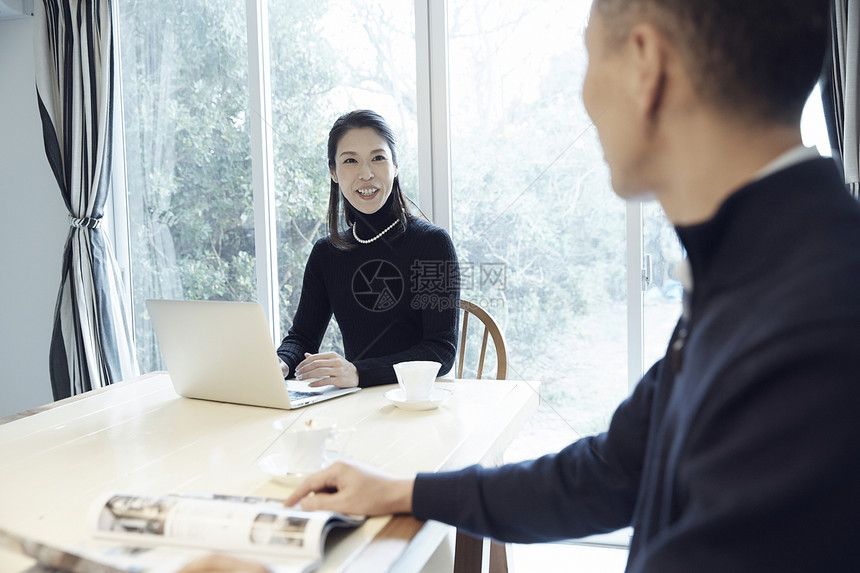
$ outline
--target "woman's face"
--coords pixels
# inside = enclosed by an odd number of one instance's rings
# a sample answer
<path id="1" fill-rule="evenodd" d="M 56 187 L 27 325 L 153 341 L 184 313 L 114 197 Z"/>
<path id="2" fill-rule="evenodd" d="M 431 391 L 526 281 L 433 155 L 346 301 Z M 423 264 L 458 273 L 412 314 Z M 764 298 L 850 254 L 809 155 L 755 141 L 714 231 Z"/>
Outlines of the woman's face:
<path id="1" fill-rule="evenodd" d="M 379 210 L 387 200 L 391 192 L 394 179 L 398 173 L 397 167 L 393 162 L 391 150 L 386 141 L 372 128 L 351 128 L 341 138 L 337 146 L 334 169 L 330 169 L 331 179 L 337 183 L 344 197 L 358 211 L 367 214 L 371 214 Z"/>

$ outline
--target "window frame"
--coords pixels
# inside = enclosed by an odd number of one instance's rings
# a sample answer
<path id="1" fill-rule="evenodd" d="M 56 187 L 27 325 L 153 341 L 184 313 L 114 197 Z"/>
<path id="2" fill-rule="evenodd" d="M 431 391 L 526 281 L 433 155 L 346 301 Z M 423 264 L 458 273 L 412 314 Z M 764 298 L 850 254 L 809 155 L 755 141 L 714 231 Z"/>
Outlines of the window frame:
<path id="1" fill-rule="evenodd" d="M 268 25 L 268 0 L 246 0 L 246 13 L 249 77 L 249 90 L 251 138 L 252 189 L 255 217 L 255 269 L 257 284 L 257 300 L 263 306 L 273 341 L 280 341 L 280 322 L 277 318 L 280 314 L 277 274 L 278 264 L 277 258 L 275 204 L 273 135 L 272 126 L 274 122 L 272 109 Z"/>

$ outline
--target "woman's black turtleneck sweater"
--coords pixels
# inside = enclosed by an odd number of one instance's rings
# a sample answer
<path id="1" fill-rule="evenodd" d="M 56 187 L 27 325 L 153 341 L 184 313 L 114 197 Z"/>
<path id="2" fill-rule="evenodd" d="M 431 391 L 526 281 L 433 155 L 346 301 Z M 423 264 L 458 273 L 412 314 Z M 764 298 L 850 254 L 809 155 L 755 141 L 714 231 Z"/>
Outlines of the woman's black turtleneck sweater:
<path id="1" fill-rule="evenodd" d="M 301 296 L 292 326 L 276 352 L 289 367 L 289 378 L 306 353 L 317 353 L 333 313 L 343 335 L 344 357 L 356 367 L 361 387 L 397 383 L 392 365 L 401 361 L 430 360 L 441 362 L 440 375 L 449 371 L 453 365 L 457 341 L 457 328 L 459 313 L 459 271 L 453 243 L 446 231 L 425 221 L 410 216 L 405 226 L 398 225 L 370 244 L 354 242 L 351 229 L 345 234 L 355 246 L 350 250 L 336 249 L 326 237 L 316 242 L 306 265 Z M 355 231 L 360 239 L 369 240 L 394 222 L 393 192 L 384 206 L 371 215 L 359 213 L 347 204 L 356 226 Z"/>

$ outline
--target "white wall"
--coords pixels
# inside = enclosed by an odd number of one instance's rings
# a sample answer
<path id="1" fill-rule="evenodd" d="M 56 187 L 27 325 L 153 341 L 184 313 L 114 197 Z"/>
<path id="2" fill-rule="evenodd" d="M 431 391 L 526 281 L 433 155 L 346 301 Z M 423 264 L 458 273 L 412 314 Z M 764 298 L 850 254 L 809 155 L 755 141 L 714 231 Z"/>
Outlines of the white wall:
<path id="1" fill-rule="evenodd" d="M 33 39 L 34 18 L 0 21 L 0 214 L 0 338 L 0 417 L 38 406 L 52 401 L 48 362 L 53 313 L 59 287 L 62 253 L 68 230 L 65 207 L 45 156 L 35 86 Z"/>

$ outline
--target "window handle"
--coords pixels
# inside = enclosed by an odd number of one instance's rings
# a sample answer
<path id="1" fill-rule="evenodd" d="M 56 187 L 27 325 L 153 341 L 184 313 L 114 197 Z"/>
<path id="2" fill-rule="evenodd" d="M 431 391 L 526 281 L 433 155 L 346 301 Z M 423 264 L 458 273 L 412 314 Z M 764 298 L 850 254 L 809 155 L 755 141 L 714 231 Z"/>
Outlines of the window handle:
<path id="1" fill-rule="evenodd" d="M 653 269 L 652 262 L 652 258 L 650 254 L 644 254 L 644 263 L 641 270 L 642 288 L 643 293 L 651 286 L 653 282 L 653 274 L 652 276 Z"/>

